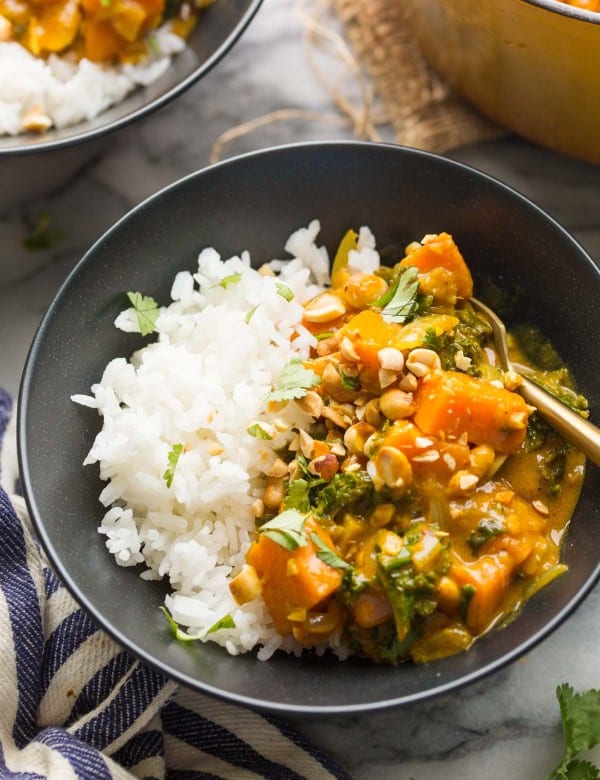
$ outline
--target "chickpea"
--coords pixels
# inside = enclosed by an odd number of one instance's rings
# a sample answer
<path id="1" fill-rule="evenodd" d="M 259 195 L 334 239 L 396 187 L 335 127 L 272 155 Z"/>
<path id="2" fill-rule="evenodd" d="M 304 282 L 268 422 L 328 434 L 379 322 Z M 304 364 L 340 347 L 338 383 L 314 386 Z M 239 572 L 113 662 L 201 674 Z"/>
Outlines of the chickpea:
<path id="1" fill-rule="evenodd" d="M 266 486 L 263 498 L 264 506 L 270 509 L 278 509 L 285 496 L 284 477 L 267 477 Z"/>
<path id="2" fill-rule="evenodd" d="M 412 415 L 416 408 L 412 394 L 406 393 L 401 390 L 393 388 L 384 392 L 381 396 L 379 402 L 379 406 L 380 410 L 386 418 L 393 421 L 406 418 Z"/>
<path id="3" fill-rule="evenodd" d="M 364 309 L 379 298 L 387 291 L 388 287 L 387 283 L 381 278 L 373 274 L 357 273 L 350 276 L 343 288 L 343 296 L 347 303 L 354 309 Z"/>
<path id="4" fill-rule="evenodd" d="M 369 465 L 373 464 L 372 475 L 376 488 L 385 485 L 391 488 L 407 488 L 412 482 L 413 478 L 412 467 L 405 454 L 396 448 L 389 446 L 383 446 L 378 451 L 373 460 Z"/>
<path id="5" fill-rule="evenodd" d="M 367 422 L 362 421 L 353 425 L 346 430 L 344 434 L 344 444 L 349 452 L 353 454 L 362 455 L 364 451 L 365 445 L 369 437 L 375 432 L 375 428 Z"/>

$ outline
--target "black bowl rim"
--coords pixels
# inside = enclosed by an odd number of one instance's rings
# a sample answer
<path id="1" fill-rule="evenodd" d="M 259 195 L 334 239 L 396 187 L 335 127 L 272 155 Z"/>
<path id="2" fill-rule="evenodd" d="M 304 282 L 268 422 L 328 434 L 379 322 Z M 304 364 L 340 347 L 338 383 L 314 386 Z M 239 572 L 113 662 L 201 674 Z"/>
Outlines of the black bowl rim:
<path id="1" fill-rule="evenodd" d="M 198 66 L 193 72 L 166 92 L 148 103 L 111 123 L 104 124 L 91 130 L 85 130 L 85 120 L 81 123 L 84 127 L 81 131 L 67 138 L 44 141 L 36 144 L 5 148 L 0 147 L 0 157 L 31 155 L 57 149 L 61 149 L 95 139 L 122 128 L 164 106 L 187 89 L 213 69 L 216 65 L 233 46 L 241 36 L 257 12 L 264 0 L 251 0 L 250 4 L 229 35 L 212 55 Z"/>
<path id="2" fill-rule="evenodd" d="M 19 391 L 17 429 L 18 459 L 24 495 L 34 529 L 53 568 L 76 601 L 88 612 L 99 626 L 119 644 L 145 664 L 156 671 L 189 687 L 235 704 L 284 715 L 341 715 L 371 712 L 417 703 L 454 691 L 497 672 L 527 653 L 557 629 L 586 598 L 600 579 L 600 562 L 576 595 L 541 629 L 512 651 L 481 668 L 456 680 L 438 685 L 419 693 L 366 704 L 321 706 L 280 704 L 224 691 L 171 668 L 168 664 L 151 657 L 142 647 L 133 647 L 126 637 L 102 618 L 92 603 L 73 581 L 54 551 L 51 539 L 46 530 L 31 487 L 28 464 L 26 443 L 27 411 L 30 388 L 34 378 L 36 361 L 46 329 L 50 326 L 55 311 L 59 309 L 77 278 L 81 267 L 92 259 L 97 247 L 119 229 L 122 224 L 157 198 L 162 198 L 195 177 L 199 179 L 216 169 L 236 165 L 239 161 L 251 158 L 272 157 L 280 153 L 299 152 L 308 149 L 322 149 L 375 147 L 386 149 L 394 154 L 408 154 L 427 159 L 434 158 L 438 163 L 472 173 L 516 198 L 548 220 L 578 252 L 582 259 L 599 275 L 600 269 L 580 243 L 552 217 L 523 194 L 496 178 L 476 168 L 438 154 L 394 144 L 347 140 L 335 140 L 286 144 L 245 153 L 202 168 L 179 179 L 148 197 L 123 216 L 92 245 L 67 276 L 38 326 L 28 353 Z"/>
<path id="3" fill-rule="evenodd" d="M 595 24 L 600 24 L 600 12 L 590 11 L 571 5 L 560 0 L 523 0 L 527 3 L 544 9 L 556 14 Z"/>

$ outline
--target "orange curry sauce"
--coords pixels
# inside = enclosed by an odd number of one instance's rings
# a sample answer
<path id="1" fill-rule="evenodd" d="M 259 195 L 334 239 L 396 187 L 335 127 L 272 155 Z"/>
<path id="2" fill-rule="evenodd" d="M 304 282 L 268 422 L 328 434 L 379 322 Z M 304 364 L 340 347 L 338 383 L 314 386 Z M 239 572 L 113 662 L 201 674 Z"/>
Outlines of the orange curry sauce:
<path id="1" fill-rule="evenodd" d="M 34 55 L 44 57 L 52 53 L 63 54 L 69 52 L 78 59 L 85 58 L 97 63 L 114 62 L 137 62 L 148 54 L 146 36 L 165 20 L 165 0 L 0 0 L 0 40 L 18 42 Z M 173 21 L 173 32 L 186 38 L 195 23 L 197 5 L 183 3 L 178 9 L 179 15 Z"/>
<path id="2" fill-rule="evenodd" d="M 527 438 L 533 411 L 517 392 L 519 376 L 502 372 L 496 362 L 489 326 L 471 309 L 472 277 L 453 239 L 447 234 L 434 235 L 409 245 L 404 258 L 395 268 L 369 273 L 350 273 L 347 252 L 356 245 L 356 233 L 347 233 L 333 267 L 331 288 L 306 304 L 303 324 L 320 339 L 310 358 L 302 365 L 314 375 L 314 385 L 296 401 L 314 422 L 299 432 L 271 469 L 257 523 L 257 538 L 250 548 L 243 572 L 233 581 L 232 592 L 240 603 L 261 593 L 278 631 L 309 647 L 342 641 L 353 651 L 379 662 L 430 661 L 467 649 L 477 636 L 513 613 L 532 594 L 566 570 L 560 562 L 560 542 L 576 503 L 583 478 L 584 457 L 564 444 L 559 484 L 550 485 L 540 468 L 543 446 L 529 446 Z M 412 299 L 410 316 L 395 313 L 389 295 L 395 282 L 408 268 Z M 261 531 L 262 524 L 297 524 L 291 538 Z"/>

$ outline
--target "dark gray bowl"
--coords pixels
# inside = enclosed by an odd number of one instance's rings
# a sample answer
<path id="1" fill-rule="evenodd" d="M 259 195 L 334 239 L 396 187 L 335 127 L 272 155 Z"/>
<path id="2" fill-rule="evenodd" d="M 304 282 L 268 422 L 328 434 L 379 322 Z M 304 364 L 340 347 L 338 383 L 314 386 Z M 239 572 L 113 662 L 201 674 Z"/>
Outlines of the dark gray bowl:
<path id="1" fill-rule="evenodd" d="M 208 72 L 229 50 L 240 36 L 259 8 L 262 0 L 218 0 L 215 4 L 202 12 L 199 22 L 188 41 L 186 49 L 173 58 L 171 65 L 164 75 L 147 87 L 136 89 L 122 101 L 91 120 L 61 129 L 52 129 L 40 135 L 28 134 L 12 137 L 0 136 L 0 161 L 4 155 L 23 155 L 55 149 L 98 138 L 106 133 L 120 128 L 162 106 L 189 87 Z"/>
<path id="2" fill-rule="evenodd" d="M 19 426 L 20 465 L 28 504 L 36 529 L 55 569 L 77 599 L 115 639 L 148 664 L 191 687 L 248 705 L 286 713 L 349 713 L 415 702 L 475 680 L 518 658 L 555 629 L 589 593 L 600 574 L 600 485 L 596 469 L 590 466 L 564 550 L 568 573 L 536 596 L 513 623 L 486 636 L 464 654 L 423 666 L 382 667 L 355 660 L 340 663 L 330 658 L 278 656 L 264 664 L 251 655 L 230 658 L 219 646 L 181 644 L 172 639 L 159 607 L 167 587 L 139 580 L 134 570 L 116 567 L 96 529 L 103 512 L 97 498 L 101 487 L 96 469 L 81 465 L 100 423 L 96 413 L 70 403 L 70 394 L 86 392 L 112 357 L 130 354 L 142 340 L 115 330 L 112 323 L 123 304 L 123 291 L 140 290 L 165 303 L 175 271 L 193 268 L 199 249 L 212 244 L 225 256 L 248 247 L 256 264 L 282 254 L 283 243 L 292 230 L 318 216 L 322 224 L 322 238 L 332 251 L 347 227 L 368 224 L 389 252 L 424 234 L 443 230 L 451 232 L 477 275 L 489 275 L 505 287 L 521 286 L 527 316 L 544 328 L 571 363 L 596 420 L 600 419 L 600 387 L 597 370 L 600 360 L 600 272 L 579 245 L 551 218 L 516 192 L 481 173 L 438 156 L 393 146 L 336 142 L 285 147 L 240 157 L 198 172 L 161 191 L 128 214 L 92 247 L 68 278 L 42 322 L 31 349 L 21 388 Z"/>

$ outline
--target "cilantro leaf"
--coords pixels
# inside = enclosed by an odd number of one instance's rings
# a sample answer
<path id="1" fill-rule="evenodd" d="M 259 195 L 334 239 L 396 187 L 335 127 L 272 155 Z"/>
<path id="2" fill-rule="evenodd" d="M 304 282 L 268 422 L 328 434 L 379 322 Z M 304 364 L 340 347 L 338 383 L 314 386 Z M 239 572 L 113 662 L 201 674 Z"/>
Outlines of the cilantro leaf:
<path id="1" fill-rule="evenodd" d="M 579 752 L 590 749 L 600 743 L 600 691 L 593 689 L 583 693 L 576 694 L 570 685 L 564 684 L 559 686 L 556 693 L 560 706 L 566 745 L 566 749 L 569 753 L 570 759 Z"/>
<path id="2" fill-rule="evenodd" d="M 248 324 L 252 318 L 254 314 L 258 308 L 260 304 L 257 304 L 251 309 L 246 313 L 244 320 L 246 324 Z"/>
<path id="3" fill-rule="evenodd" d="M 288 550 L 292 551 L 307 544 L 307 539 L 304 533 L 304 527 L 306 519 L 306 515 L 294 509 L 287 509 L 271 520 L 266 522 L 258 529 L 259 533 L 263 534 L 276 543 Z"/>
<path id="4" fill-rule="evenodd" d="M 163 613 L 172 631 L 175 638 L 184 641 L 189 641 L 193 638 L 188 633 L 183 632 L 179 626 L 173 618 L 167 608 L 163 606 L 158 607 Z"/>
<path id="5" fill-rule="evenodd" d="M 228 614 L 214 623 L 208 630 L 200 634 L 191 634 L 182 630 L 165 606 L 161 606 L 160 609 L 166 617 L 175 638 L 181 641 L 187 642 L 202 639 L 210 634 L 222 629 L 235 628 L 236 624 L 232 616 Z"/>
<path id="6" fill-rule="evenodd" d="M 181 454 L 182 454 L 184 445 L 180 443 L 173 445 L 167 456 L 168 466 L 163 475 L 163 477 L 169 489 L 172 485 L 172 484 L 176 467 Z"/>
<path id="7" fill-rule="evenodd" d="M 224 277 L 217 283 L 212 286 L 216 287 L 219 286 L 226 290 L 230 286 L 240 281 L 242 277 L 242 273 L 238 272 Z"/>
<path id="8" fill-rule="evenodd" d="M 582 760 L 571 760 L 566 768 L 566 774 L 560 775 L 567 780 L 600 780 L 600 770 L 589 762 Z"/>
<path id="9" fill-rule="evenodd" d="M 159 41 L 156 35 L 152 34 L 146 37 L 146 43 L 151 52 L 155 54 L 161 54 L 161 49 Z"/>
<path id="10" fill-rule="evenodd" d="M 299 478 L 290 482 L 288 488 L 287 493 L 284 499 L 283 504 L 284 509 L 294 509 L 304 513 L 309 511 L 310 507 L 309 488 L 309 482 L 305 479 Z"/>
<path id="11" fill-rule="evenodd" d="M 334 331 L 328 331 L 326 332 L 322 332 L 316 335 L 316 339 L 318 342 L 329 338 L 333 336 L 334 335 Z"/>
<path id="12" fill-rule="evenodd" d="M 319 384 L 322 380 L 311 369 L 307 369 L 302 365 L 302 361 L 299 357 L 291 360 L 289 364 L 283 369 L 278 379 L 276 389 L 267 395 L 267 400 L 278 401 L 284 401 L 301 398 L 305 395 L 307 390 Z"/>
<path id="13" fill-rule="evenodd" d="M 226 614 L 225 616 L 217 621 L 210 627 L 206 633 L 208 635 L 222 629 L 228 629 L 235 628 L 236 624 L 233 618 L 230 614 Z"/>
<path id="14" fill-rule="evenodd" d="M 275 282 L 277 289 L 277 293 L 288 302 L 292 301 L 294 298 L 294 294 L 292 290 L 288 286 L 284 284 L 279 282 Z"/>
<path id="15" fill-rule="evenodd" d="M 269 440 L 273 438 L 266 428 L 262 427 L 260 423 L 256 422 L 247 428 L 247 433 L 251 436 L 258 439 Z"/>
<path id="16" fill-rule="evenodd" d="M 340 569 L 349 572 L 353 571 L 352 565 L 347 562 L 338 555 L 328 546 L 322 540 L 317 533 L 313 532 L 311 534 L 311 539 L 317 550 L 316 554 L 318 558 L 331 567 Z"/>
<path id="17" fill-rule="evenodd" d="M 576 760 L 577 753 L 591 749 L 600 743 L 600 690 L 592 689 L 582 693 L 575 693 L 570 685 L 562 684 L 557 688 L 556 695 L 559 703 L 564 737 L 564 753 L 560 763 L 547 778 L 547 780 L 600 780 L 600 773 L 597 767 L 586 761 Z"/>
<path id="18" fill-rule="evenodd" d="M 159 314 L 159 308 L 155 300 L 149 296 L 144 296 L 138 292 L 127 292 L 127 296 L 134 310 L 137 320 L 139 329 L 142 336 L 148 335 L 154 331 L 157 318 Z"/>
<path id="19" fill-rule="evenodd" d="M 415 314 L 418 304 L 417 296 L 419 287 L 418 278 L 418 269 L 412 265 L 401 270 L 391 288 L 382 296 L 369 306 L 382 308 L 381 315 L 386 322 L 402 324 L 406 322 Z"/>
<path id="20" fill-rule="evenodd" d="M 346 374 L 340 369 L 337 370 L 339 374 L 341 382 L 343 388 L 347 390 L 354 391 L 359 390 L 361 385 L 358 377 L 354 377 Z"/>

